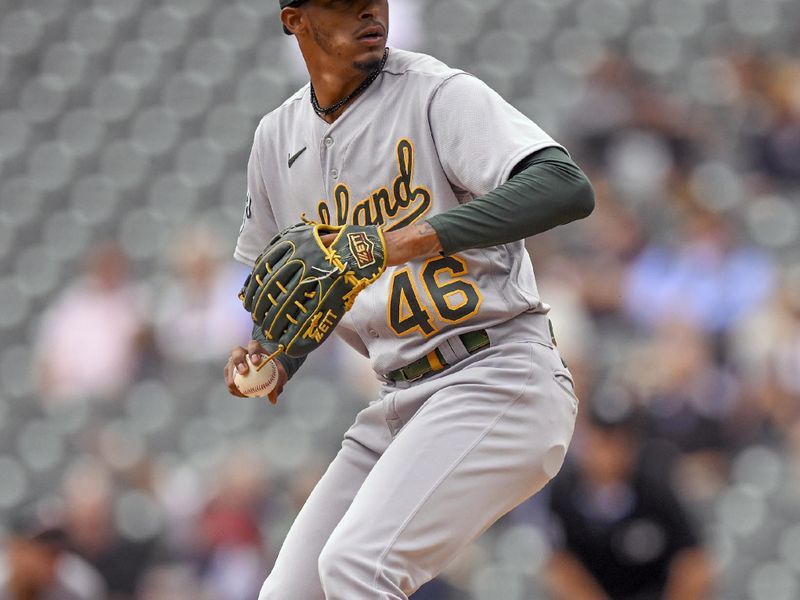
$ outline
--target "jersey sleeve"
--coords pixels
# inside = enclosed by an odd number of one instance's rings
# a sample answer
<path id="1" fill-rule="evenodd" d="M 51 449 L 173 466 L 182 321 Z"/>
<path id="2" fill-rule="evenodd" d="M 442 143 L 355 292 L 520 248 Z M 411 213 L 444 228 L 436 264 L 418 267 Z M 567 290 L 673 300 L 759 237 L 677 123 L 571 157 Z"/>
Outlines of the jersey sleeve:
<path id="1" fill-rule="evenodd" d="M 505 182 L 516 164 L 531 153 L 546 147 L 561 147 L 536 124 L 512 106 L 481 80 L 467 73 L 459 73 L 445 80 L 436 90 L 429 104 L 428 115 L 439 159 L 451 184 L 475 196 L 482 196 Z"/>
<path id="2" fill-rule="evenodd" d="M 268 241 L 278 233 L 278 229 L 273 211 L 271 207 L 264 180 L 261 156 L 261 148 L 264 133 L 263 121 L 255 131 L 254 141 L 248 162 L 247 175 L 247 194 L 243 218 L 234 254 L 234 258 L 248 266 L 252 266 Z"/>

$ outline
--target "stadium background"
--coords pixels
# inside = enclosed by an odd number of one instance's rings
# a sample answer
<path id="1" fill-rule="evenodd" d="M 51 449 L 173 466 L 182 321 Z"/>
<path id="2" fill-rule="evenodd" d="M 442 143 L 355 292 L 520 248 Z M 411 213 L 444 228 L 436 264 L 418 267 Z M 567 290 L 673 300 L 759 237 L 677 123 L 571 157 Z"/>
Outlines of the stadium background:
<path id="1" fill-rule="evenodd" d="M 227 396 L 221 373 L 229 348 L 247 337 L 249 325 L 234 296 L 244 273 L 230 257 L 243 210 L 246 160 L 257 120 L 306 81 L 292 39 L 281 34 L 274 0 L 3 0 L 0 4 L 0 520 L 4 538 L 24 515 L 66 523 L 74 544 L 93 556 L 119 598 L 253 598 L 292 519 L 358 409 L 372 398 L 377 385 L 363 362 L 335 342 L 325 346 L 287 389 L 278 407 Z M 583 409 L 613 420 L 635 412 L 662 462 L 658 466 L 695 519 L 718 570 L 718 599 L 784 600 L 800 597 L 800 268 L 797 259 L 800 242 L 800 3 L 784 0 L 391 0 L 394 45 L 427 52 L 478 75 L 567 147 L 594 181 L 599 203 L 593 217 L 528 242 L 543 297 L 550 304 L 560 347 L 578 382 Z M 499 524 L 459 558 L 443 579 L 439 600 L 544 599 L 540 575 L 550 550 L 549 520 L 535 503 Z M 581 453 L 580 431 L 572 452 Z"/>

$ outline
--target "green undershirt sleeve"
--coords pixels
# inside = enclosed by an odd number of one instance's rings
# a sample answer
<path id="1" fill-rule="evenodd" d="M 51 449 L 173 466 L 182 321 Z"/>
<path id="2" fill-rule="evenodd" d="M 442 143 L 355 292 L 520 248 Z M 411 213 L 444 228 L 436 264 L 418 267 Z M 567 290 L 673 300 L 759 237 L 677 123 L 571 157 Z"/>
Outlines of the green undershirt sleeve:
<path id="1" fill-rule="evenodd" d="M 289 357 L 282 353 L 274 358 L 281 363 L 286 371 L 288 379 L 291 379 L 300 367 L 305 361 L 307 357 L 297 358 Z M 268 341 L 261 330 L 259 326 L 254 326 L 252 333 L 252 339 L 257 341 L 270 353 L 274 352 L 278 349 L 278 344 Z"/>
<path id="2" fill-rule="evenodd" d="M 589 215 L 594 207 L 594 192 L 585 174 L 561 148 L 549 147 L 532 154 L 515 167 L 507 181 L 491 192 L 426 220 L 439 235 L 443 249 L 442 254 L 449 255 L 468 249 L 499 245 L 526 238 Z"/>

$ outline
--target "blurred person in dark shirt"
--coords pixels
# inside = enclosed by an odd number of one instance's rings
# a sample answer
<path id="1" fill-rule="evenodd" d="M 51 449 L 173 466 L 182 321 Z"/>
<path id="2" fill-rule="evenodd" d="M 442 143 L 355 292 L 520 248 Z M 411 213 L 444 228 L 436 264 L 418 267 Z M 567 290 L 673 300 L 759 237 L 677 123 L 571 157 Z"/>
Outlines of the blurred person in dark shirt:
<path id="1" fill-rule="evenodd" d="M 115 498 L 113 484 L 107 472 L 98 465 L 88 464 L 76 468 L 67 474 L 64 484 L 64 528 L 68 547 L 96 568 L 107 584 L 110 600 L 133 600 L 142 579 L 154 558 L 156 550 L 156 539 L 133 540 L 123 537 L 115 526 L 113 511 Z"/>
<path id="2" fill-rule="evenodd" d="M 725 429 L 740 400 L 740 383 L 733 372 L 724 364 L 718 364 L 714 357 L 713 339 L 701 330 L 676 321 L 671 324 L 660 327 L 646 343 L 638 348 L 629 361 L 629 372 L 625 374 L 640 395 L 647 427 L 650 437 L 669 441 L 685 454 L 706 451 L 723 452 L 734 447 L 735 442 Z"/>
<path id="3" fill-rule="evenodd" d="M 442 578 L 437 578 L 425 584 L 410 597 L 410 600 L 461 600 L 463 595 L 459 596 L 457 591 Z"/>
<path id="4" fill-rule="evenodd" d="M 87 562 L 67 551 L 66 534 L 60 526 L 46 523 L 33 514 L 17 515 L 12 524 L 12 530 L 5 544 L 5 552 L 0 554 L 0 600 L 104 600 L 106 596 L 105 587 L 99 574 Z"/>
<path id="5" fill-rule="evenodd" d="M 612 419 L 591 410 L 571 461 L 551 483 L 549 504 L 562 533 L 556 543 L 557 547 L 544 570 L 544 580 L 556 600 L 701 600 L 708 597 L 712 584 L 712 570 L 709 558 L 689 517 L 663 477 L 648 471 L 639 461 L 638 417 L 631 411 Z"/>
<path id="6" fill-rule="evenodd" d="M 726 485 L 729 474 L 729 456 L 747 442 L 753 434 L 739 425 L 745 399 L 742 381 L 730 365 L 715 358 L 715 340 L 709 333 L 687 324 L 676 321 L 663 325 L 643 344 L 633 348 L 627 361 L 624 376 L 628 386 L 634 389 L 643 420 L 642 428 L 648 442 L 646 447 L 655 457 L 665 476 L 677 478 L 681 486 L 684 501 L 697 511 L 711 510 L 716 497 Z"/>

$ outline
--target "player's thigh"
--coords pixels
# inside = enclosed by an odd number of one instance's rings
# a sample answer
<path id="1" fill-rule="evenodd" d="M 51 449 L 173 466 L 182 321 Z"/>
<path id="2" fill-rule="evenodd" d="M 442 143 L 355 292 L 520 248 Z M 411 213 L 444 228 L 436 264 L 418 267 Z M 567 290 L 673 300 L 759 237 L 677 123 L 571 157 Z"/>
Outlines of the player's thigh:
<path id="1" fill-rule="evenodd" d="M 323 552 L 323 560 L 331 568 L 369 559 L 375 578 L 391 580 L 388 584 L 409 593 L 437 574 L 451 561 L 456 553 L 509 510 L 539 490 L 559 471 L 573 432 L 577 403 L 569 384 L 561 378 L 569 376 L 554 350 L 538 344 L 518 343 L 494 348 L 487 357 L 443 380 L 438 390 L 435 383 L 399 392 L 395 402 L 414 402 L 414 393 L 437 389 L 395 438 L 374 467 Z"/>
<path id="2" fill-rule="evenodd" d="M 285 539 L 273 568 L 262 588 L 259 600 L 302 598 L 306 600 L 325 600 L 318 574 L 318 557 L 329 536 L 349 507 L 358 490 L 377 459 L 377 454 L 351 439 L 345 439 L 341 449 L 315 487 L 293 523 Z"/>

